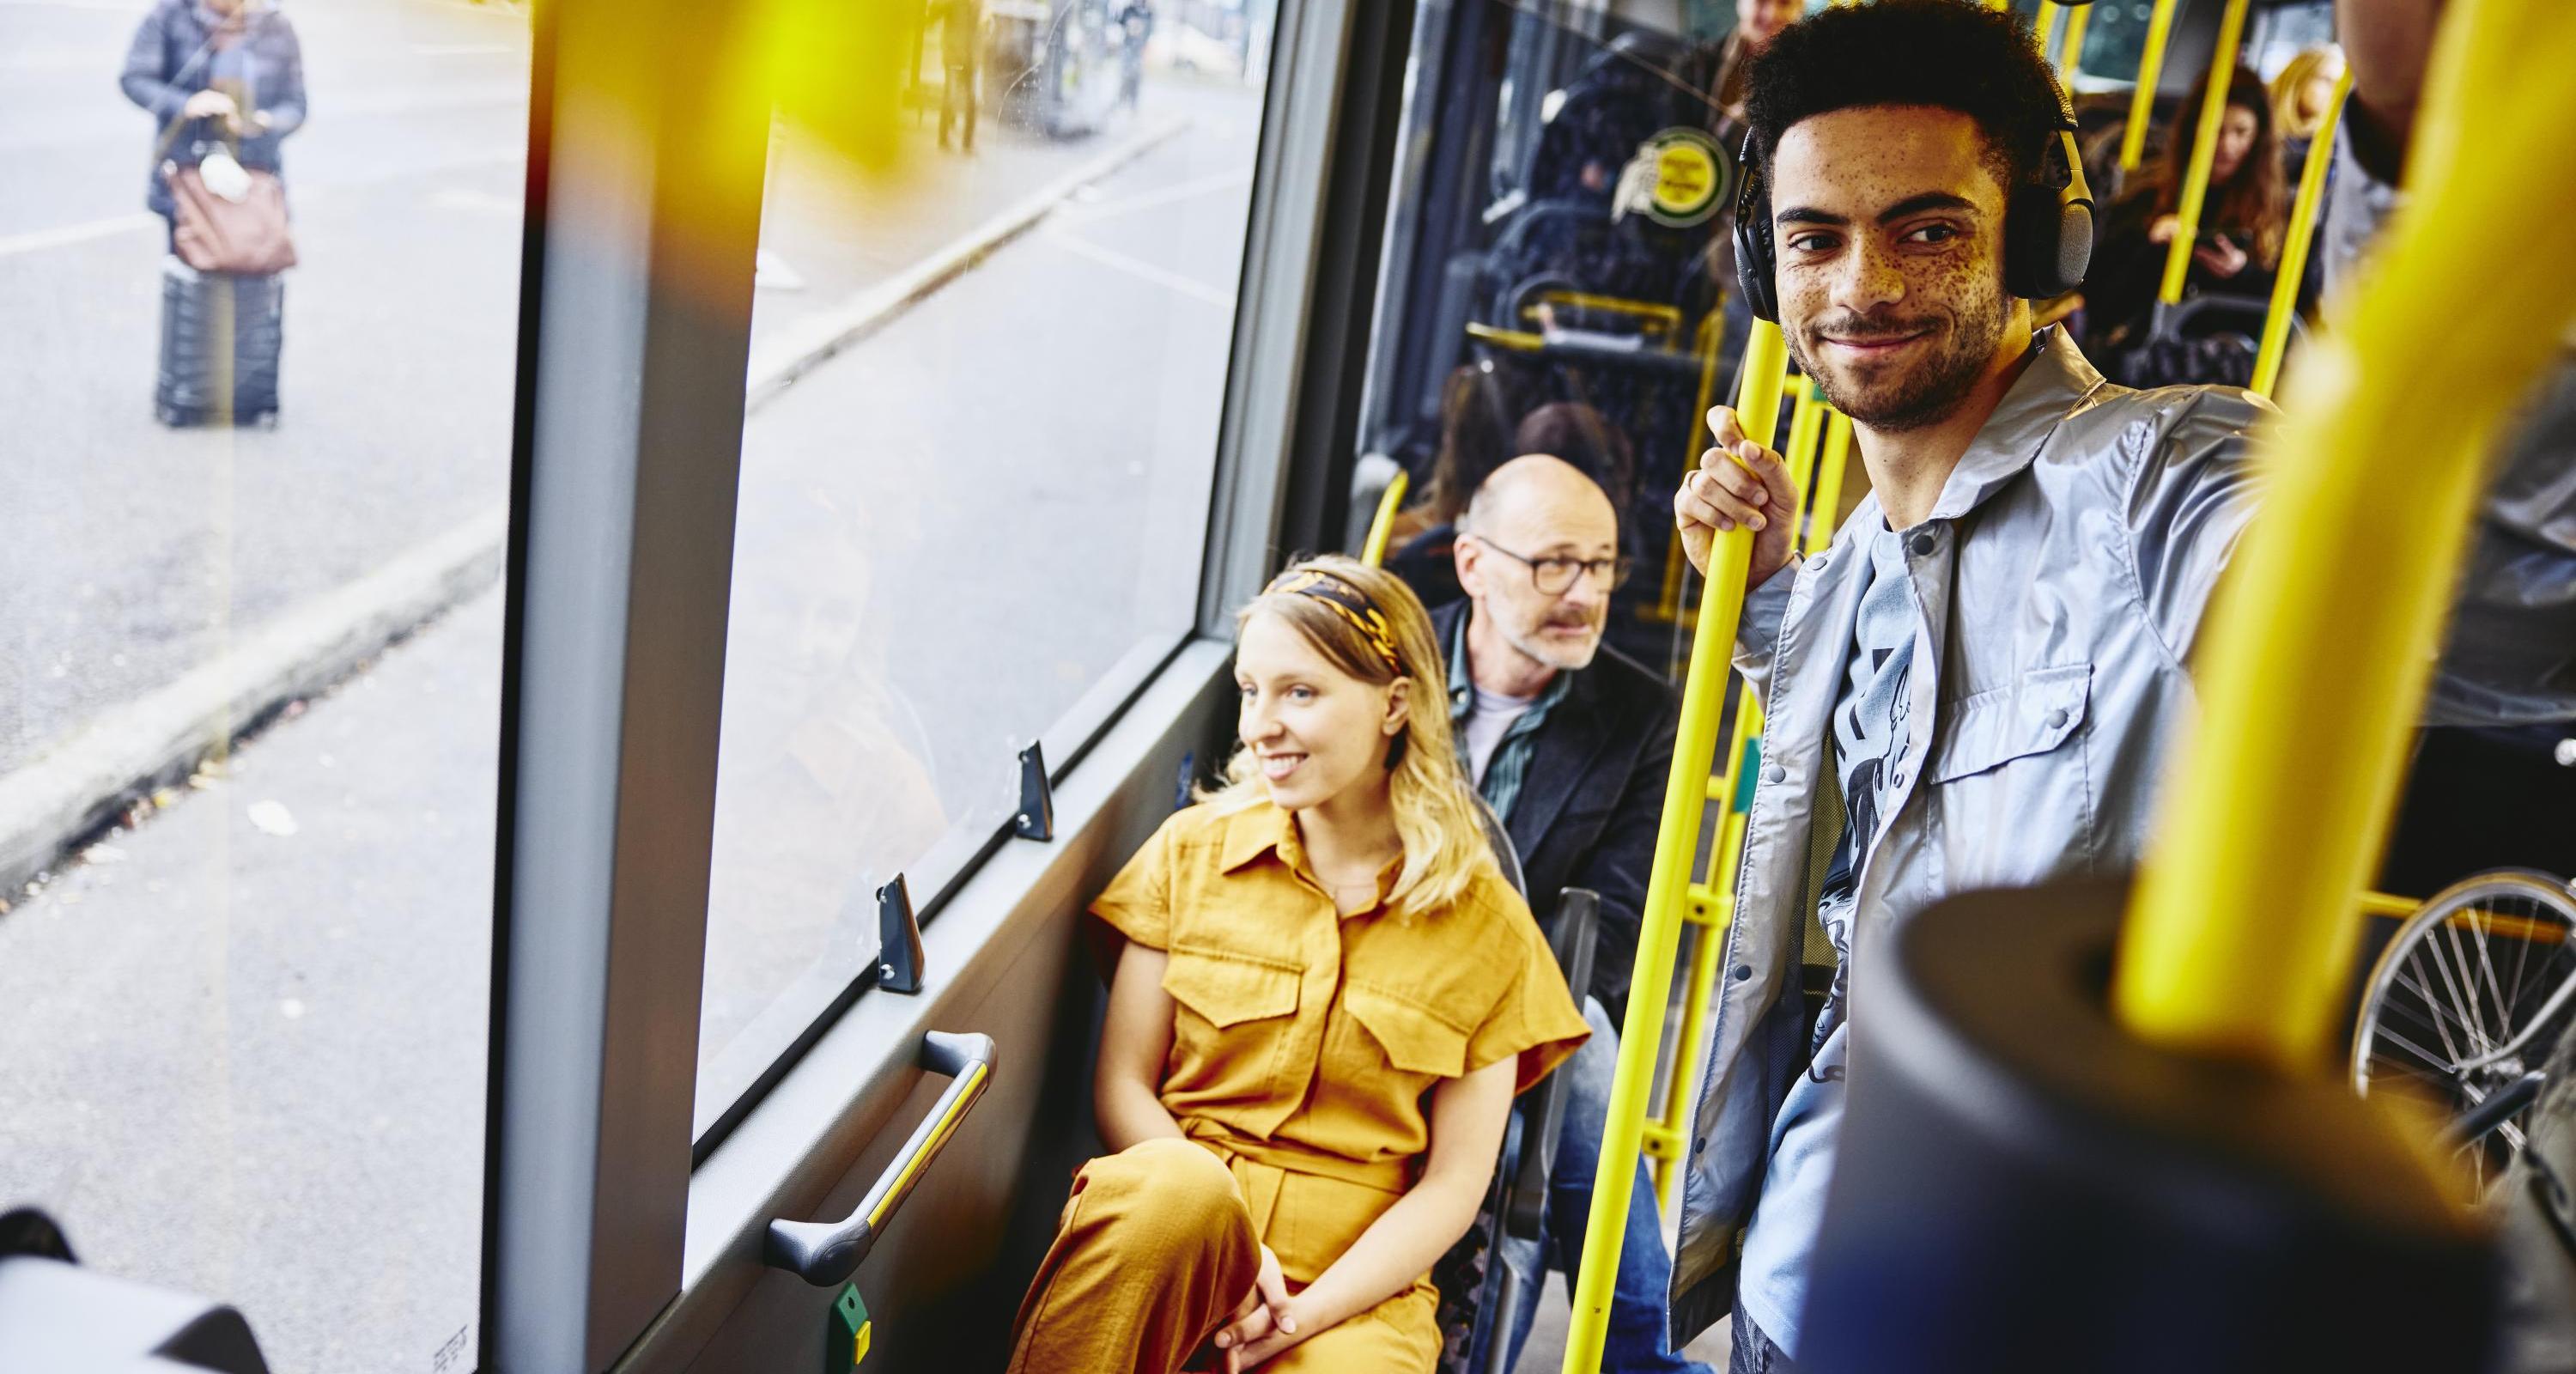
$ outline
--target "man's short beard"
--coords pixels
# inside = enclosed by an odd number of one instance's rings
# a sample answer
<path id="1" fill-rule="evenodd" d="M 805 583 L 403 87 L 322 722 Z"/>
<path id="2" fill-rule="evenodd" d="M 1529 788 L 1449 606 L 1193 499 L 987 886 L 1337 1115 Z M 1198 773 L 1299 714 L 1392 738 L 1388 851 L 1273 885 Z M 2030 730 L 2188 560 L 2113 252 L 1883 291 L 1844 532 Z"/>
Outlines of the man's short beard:
<path id="1" fill-rule="evenodd" d="M 1828 402 L 1851 420 L 1888 433 L 1923 429 L 1948 418 L 1971 393 L 1994 354 L 2014 304 L 1997 284 L 1991 310 L 1963 312 L 1947 344 L 1912 373 L 1899 379 L 1896 392 L 1876 398 L 1851 394 L 1832 371 L 1817 368 L 1804 337 L 1789 339 L 1790 349 L 1802 372 L 1817 380 Z M 1812 326 L 1801 335 L 1814 334 Z"/>
<path id="2" fill-rule="evenodd" d="M 1504 637 L 1516 650 L 1533 660 L 1559 671 L 1579 671 L 1588 667 L 1597 656 L 1602 636 L 1595 634 L 1580 655 L 1580 661 L 1569 661 L 1566 650 L 1549 644 L 1538 638 L 1535 631 L 1526 635 L 1515 629 L 1506 629 Z M 1546 628 L 1543 621 L 1538 630 Z"/>

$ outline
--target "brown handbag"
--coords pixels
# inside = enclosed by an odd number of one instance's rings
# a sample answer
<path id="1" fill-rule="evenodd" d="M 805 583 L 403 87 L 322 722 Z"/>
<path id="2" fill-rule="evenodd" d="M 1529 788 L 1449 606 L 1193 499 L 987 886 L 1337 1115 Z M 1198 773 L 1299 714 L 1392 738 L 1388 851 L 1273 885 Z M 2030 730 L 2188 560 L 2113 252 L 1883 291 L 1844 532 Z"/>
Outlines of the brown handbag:
<path id="1" fill-rule="evenodd" d="M 164 174 L 174 202 L 174 246 L 178 257 L 197 271 L 261 277 L 288 269 L 297 263 L 281 179 L 270 171 L 249 171 L 250 191 L 238 202 L 227 200 L 207 190 L 197 167 L 165 164 Z"/>

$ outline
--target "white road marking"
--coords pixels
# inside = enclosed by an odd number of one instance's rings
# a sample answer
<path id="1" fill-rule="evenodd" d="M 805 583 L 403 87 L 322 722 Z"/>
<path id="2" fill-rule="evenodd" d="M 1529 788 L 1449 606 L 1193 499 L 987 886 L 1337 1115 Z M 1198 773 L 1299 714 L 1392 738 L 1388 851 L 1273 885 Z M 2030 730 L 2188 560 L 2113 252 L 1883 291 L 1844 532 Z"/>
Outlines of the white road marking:
<path id="1" fill-rule="evenodd" d="M 1111 201 L 1085 204 L 1078 209 L 1059 212 L 1057 222 L 1065 224 L 1083 224 L 1249 185 L 1252 175 L 1248 172 L 1230 172 L 1174 184 Z"/>
<path id="2" fill-rule="evenodd" d="M 1096 262 L 1122 271 L 1223 310 L 1232 311 L 1237 304 L 1233 293 L 1217 289 L 1161 267 L 1100 246 L 1071 233 L 1050 227 L 1042 236 Z"/>
<path id="3" fill-rule="evenodd" d="M 160 227 L 162 221 L 158 215 L 148 212 L 137 212 L 88 222 L 0 237 L 0 258 L 72 245 L 144 229 Z"/>

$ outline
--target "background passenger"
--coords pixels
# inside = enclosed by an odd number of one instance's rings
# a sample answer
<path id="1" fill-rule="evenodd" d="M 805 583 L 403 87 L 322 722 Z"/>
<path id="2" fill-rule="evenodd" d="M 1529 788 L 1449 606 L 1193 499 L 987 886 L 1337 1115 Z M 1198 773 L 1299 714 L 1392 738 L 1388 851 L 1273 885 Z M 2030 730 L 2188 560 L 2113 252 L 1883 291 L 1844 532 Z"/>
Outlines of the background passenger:
<path id="1" fill-rule="evenodd" d="M 1471 501 L 1456 548 L 1457 576 L 1471 598 L 1433 611 L 1433 629 L 1448 653 L 1450 708 L 1462 763 L 1504 825 L 1520 857 L 1533 907 L 1552 939 L 1561 890 L 1580 886 L 1600 893 L 1600 941 L 1584 1012 L 1595 1033 L 1564 1069 L 1572 1080 L 1539 1238 L 1502 1242 L 1502 1257 L 1521 1274 L 1526 1295 L 1506 1336 L 1516 1365 L 1549 1267 L 1572 1276 L 1579 1265 L 1617 1052 L 1615 1028 L 1624 1011 L 1677 720 L 1674 692 L 1657 674 L 1601 643 L 1623 561 L 1613 503 L 1588 474 L 1557 457 L 1533 453 L 1497 469 Z M 1609 1374 L 1706 1369 L 1673 1353 L 1667 1332 L 1665 1291 L 1670 1269 L 1650 1188 L 1633 1191 L 1602 1366 Z M 1472 1369 L 1489 1367 L 1482 1348 L 1494 1335 L 1482 1314 Z"/>
<path id="2" fill-rule="evenodd" d="M 2299 168 L 2332 102 L 2335 84 L 2345 68 L 2342 50 L 2333 44 L 2319 44 L 2299 51 L 2269 83 L 2273 123 L 2284 148 L 2285 180 Z"/>
<path id="3" fill-rule="evenodd" d="M 1399 513 L 1391 525 L 1387 568 L 1403 579 L 1426 605 L 1444 604 L 1458 595 L 1451 553 L 1455 523 L 1471 495 L 1492 471 L 1517 454 L 1513 439 L 1526 407 L 1519 390 L 1490 360 L 1481 360 L 1454 368 L 1444 389 L 1438 446 L 1419 503 Z"/>
<path id="4" fill-rule="evenodd" d="M 1127 941 L 1115 966 L 1095 1088 L 1096 1123 L 1110 1151 L 1079 1170 L 1057 1234 L 1020 1310 L 1012 1371 L 1232 1369 L 1430 1371 L 1442 1351 L 1430 1267 L 1472 1225 L 1497 1163 L 1511 1099 L 1571 1053 L 1588 1032 L 1526 907 L 1497 868 L 1436 701 L 1442 663 L 1422 606 L 1390 573 L 1335 556 L 1294 565 L 1237 616 L 1241 739 L 1223 789 L 1169 819 L 1092 906 Z"/>
<path id="5" fill-rule="evenodd" d="M 2267 92 L 2253 71 L 2239 67 L 2232 73 L 2185 290 L 2187 295 L 2217 291 L 2261 303 L 2268 298 L 2287 226 L 2285 176 Z M 2176 380 L 2241 382 L 2246 378 L 2147 376 L 2125 357 L 2145 345 L 2170 242 L 2179 228 L 2178 208 L 2208 81 L 2206 74 L 2180 106 L 2156 176 L 2113 202 L 2097 235 L 2097 250 L 2084 282 L 2086 349 L 2109 365 L 2114 375 L 2139 386 Z M 2242 365 L 2249 378 L 2252 361 L 2249 353 Z"/>

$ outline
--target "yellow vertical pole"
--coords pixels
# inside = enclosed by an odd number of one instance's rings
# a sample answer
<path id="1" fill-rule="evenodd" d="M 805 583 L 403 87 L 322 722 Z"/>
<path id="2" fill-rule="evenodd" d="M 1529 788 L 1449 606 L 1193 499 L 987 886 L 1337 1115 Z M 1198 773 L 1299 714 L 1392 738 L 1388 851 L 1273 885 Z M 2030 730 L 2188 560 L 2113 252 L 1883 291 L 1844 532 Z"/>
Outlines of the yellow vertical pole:
<path id="1" fill-rule="evenodd" d="M 2092 5 L 2080 5 L 2068 9 L 2060 42 L 2061 52 L 2057 65 L 2062 78 L 2072 78 L 2080 68 L 2083 41 L 2092 11 Z"/>
<path id="2" fill-rule="evenodd" d="M 2128 119 L 2123 134 L 2119 164 L 2123 171 L 2133 171 L 2141 164 L 2145 140 L 2152 120 L 2154 94 L 2161 75 L 2162 63 L 2178 0 L 2155 0 L 2149 20 Z"/>
<path id="3" fill-rule="evenodd" d="M 2226 0 L 2212 58 L 2207 92 L 2197 119 L 2195 142 L 2177 206 L 2178 225 L 2169 244 L 2159 300 L 2168 306 L 2181 302 L 2213 164 L 2219 131 L 2224 121 L 2229 86 L 2241 41 L 2250 0 Z"/>
<path id="4" fill-rule="evenodd" d="M 1718 804 L 1725 819 L 1705 883 L 1694 883 L 1687 894 L 1687 920 L 1700 928 L 1693 947 L 1682 1025 L 1660 1117 L 1647 1128 L 1646 1141 L 1659 1207 L 1671 1206 L 1691 1102 L 1692 1077 L 1704 1033 L 1707 1001 L 1716 975 L 1720 936 L 1732 913 L 1731 878 L 1740 849 L 1744 820 L 1734 807 L 1749 740 L 1758 739 L 1763 717 L 1758 701 L 1748 685 L 1742 688 L 1721 774 L 1709 784 L 1706 800 Z M 1784 461 L 1793 487 L 1793 507 L 1804 512 L 1826 411 L 1821 392 L 1805 377 L 1797 377 L 1784 389 L 1796 397 Z"/>
<path id="5" fill-rule="evenodd" d="M 1400 467 L 1383 493 L 1366 535 L 1361 553 L 1361 561 L 1371 567 L 1382 566 L 1391 534 L 1393 522 L 1409 486 L 1409 473 Z"/>
<path id="6" fill-rule="evenodd" d="M 2563 0 L 2471 0 L 2450 6 L 2434 43 L 2425 104 L 2411 140 L 2409 204 L 2381 244 L 2369 290 L 2340 300 L 2336 329 L 2315 339 L 2265 455 L 2266 513 L 2248 532 L 2196 648 L 2201 709 L 2164 797 L 2119 947 L 2111 1002 L 2120 1022 L 2141 1039 L 2188 1052 L 2242 1058 L 2300 1074 L 2323 1069 L 2332 1051 L 2360 916 L 2354 908 L 2386 829 L 2494 438 L 2533 378 L 2559 356 L 2561 331 L 2576 314 L 2576 255 L 2532 251 L 2529 226 L 2576 214 L 2576 81 L 2576 7 Z M 2427 427 L 2421 407 L 2439 397 L 2443 423 Z"/>
<path id="7" fill-rule="evenodd" d="M 2352 82 L 2348 65 L 2337 79 L 2326 110 L 2310 145 L 2290 219 L 2250 388 L 2265 397 L 2272 396 L 2279 375 L 2330 164 L 2337 125 Z"/>
<path id="8" fill-rule="evenodd" d="M 2050 0 L 2040 0 L 2034 27 L 2034 39 L 2036 47 L 2044 59 L 2051 53 L 2051 40 L 2060 12 L 2064 7 Z"/>
<path id="9" fill-rule="evenodd" d="M 1848 417 L 1837 410 L 1830 411 L 1815 484 L 1815 495 L 1810 503 L 1811 521 L 1802 551 L 1811 555 L 1822 551 L 1830 545 L 1836 530 L 1842 489 L 1852 436 L 1852 426 Z"/>
<path id="10" fill-rule="evenodd" d="M 1693 634 L 1675 745 L 1644 906 L 1637 954 L 1571 1311 L 1563 1368 L 1569 1374 L 1597 1374 L 1605 1343 L 1610 1305 L 1647 1120 L 1652 1084 L 1698 841 L 1720 710 L 1745 596 L 1753 533 L 1742 527 L 1715 535 Z M 1786 367 L 1786 346 L 1777 325 L 1756 320 L 1746 347 L 1745 371 L 1749 384 L 1778 376 Z M 1777 421 L 1778 389 L 1775 385 L 1747 384 L 1742 426 L 1749 434 L 1768 435 Z"/>
<path id="11" fill-rule="evenodd" d="M 1703 416 L 1711 407 L 1716 388 L 1723 319 L 1722 298 L 1703 316 L 1698 339 L 1701 362 L 1701 373 L 1694 416 Z M 1669 622 L 1678 619 L 1683 594 L 1685 557 L 1677 537 L 1669 545 L 1664 581 L 1658 604 L 1659 618 Z M 1686 445 L 1682 468 L 1686 472 L 1697 469 L 1701 448 L 1695 441 Z M 1697 434 L 1696 419 L 1691 433 Z"/>

